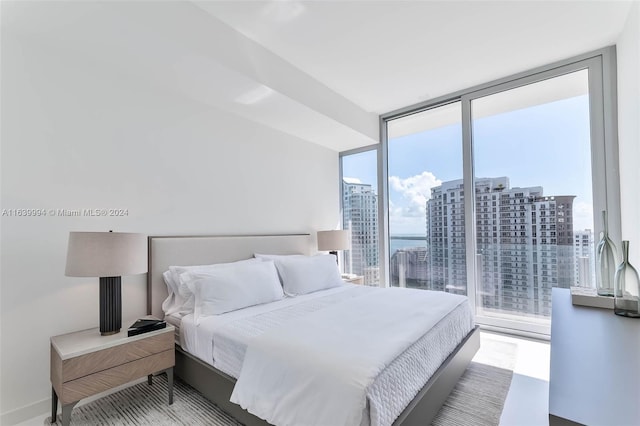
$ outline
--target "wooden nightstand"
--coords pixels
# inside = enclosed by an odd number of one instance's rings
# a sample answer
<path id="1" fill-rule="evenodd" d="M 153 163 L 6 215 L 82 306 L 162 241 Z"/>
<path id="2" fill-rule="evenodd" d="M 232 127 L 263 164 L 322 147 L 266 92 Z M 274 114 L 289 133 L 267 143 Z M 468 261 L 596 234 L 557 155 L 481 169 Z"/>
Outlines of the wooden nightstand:
<path id="1" fill-rule="evenodd" d="M 364 276 L 354 276 L 356 277 L 348 278 L 342 278 L 343 280 L 344 281 L 349 283 L 363 285 L 364 283 Z"/>
<path id="2" fill-rule="evenodd" d="M 62 405 L 62 426 L 69 425 L 72 409 L 80 400 L 142 377 L 147 376 L 149 384 L 153 383 L 151 373 L 166 371 L 169 385 L 169 404 L 173 404 L 173 368 L 175 363 L 174 338 L 174 327 L 168 324 L 164 329 L 129 337 L 125 327 L 120 333 L 108 336 L 101 336 L 98 328 L 57 336 L 51 338 L 51 359 L 50 374 L 52 386 L 52 422 L 56 421 L 58 398 Z M 132 321 L 122 323 L 129 325 Z"/>

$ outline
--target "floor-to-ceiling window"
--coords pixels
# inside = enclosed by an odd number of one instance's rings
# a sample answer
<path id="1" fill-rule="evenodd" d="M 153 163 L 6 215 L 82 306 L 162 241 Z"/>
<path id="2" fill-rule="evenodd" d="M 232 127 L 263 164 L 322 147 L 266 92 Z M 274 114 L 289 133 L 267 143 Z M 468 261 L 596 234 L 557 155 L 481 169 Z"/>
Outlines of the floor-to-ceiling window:
<path id="1" fill-rule="evenodd" d="M 389 269 L 390 285 L 395 286 L 445 291 L 463 294 L 467 293 L 466 274 L 464 206 L 461 110 L 461 103 L 457 101 L 389 121 L 387 125 L 388 142 L 389 252 Z"/>
<path id="2" fill-rule="evenodd" d="M 588 71 L 585 69 L 473 99 L 471 105 L 474 181 L 475 188 L 478 315 L 528 321 L 548 321 L 551 313 L 551 287 L 591 286 L 595 279 L 595 254 L 593 240 L 594 223 L 592 185 Z"/>
<path id="3" fill-rule="evenodd" d="M 597 219 L 602 210 L 609 210 L 609 228 L 619 239 L 619 193 L 615 162 L 617 147 L 615 131 L 615 50 L 609 47 L 593 54 L 545 67 L 382 116 L 384 160 L 381 164 L 389 197 L 380 200 L 386 207 L 387 221 L 381 232 L 388 240 L 386 271 L 382 280 L 389 285 L 445 291 L 468 295 L 475 305 L 478 323 L 548 334 L 551 309 L 551 291 L 552 287 L 595 286 L 595 248 L 602 225 Z"/>

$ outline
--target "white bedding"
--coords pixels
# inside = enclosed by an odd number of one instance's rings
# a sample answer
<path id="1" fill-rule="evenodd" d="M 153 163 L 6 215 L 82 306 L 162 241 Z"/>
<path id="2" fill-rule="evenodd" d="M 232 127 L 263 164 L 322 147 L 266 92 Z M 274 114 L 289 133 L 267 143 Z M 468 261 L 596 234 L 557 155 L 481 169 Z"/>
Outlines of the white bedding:
<path id="1" fill-rule="evenodd" d="M 182 319 L 184 315 L 178 312 L 167 315 L 165 315 L 164 320 L 175 328 L 175 342 L 182 346 L 182 343 L 180 339 L 180 334 L 181 336 L 180 329 Z"/>
<path id="2" fill-rule="evenodd" d="M 181 341 L 183 348 L 208 363 L 234 377 L 239 377 L 246 349 L 251 339 L 290 321 L 291 318 L 304 318 L 319 310 L 356 297 L 360 297 L 381 290 L 361 286 L 347 285 L 341 287 L 241 310 L 218 316 L 203 318 L 200 326 L 195 327 L 189 315 L 182 320 Z M 385 362 L 373 381 L 365 386 L 367 409 L 360 412 L 365 414 L 360 424 L 384 425 L 391 424 L 414 397 L 439 366 L 474 326 L 473 318 L 468 302 L 461 297 L 462 302 L 453 307 L 443 319 L 435 321 L 435 325 L 414 340 L 399 356 L 395 355 Z M 419 291 L 425 295 L 434 293 Z M 316 389 L 311 395 L 318 394 Z"/>
<path id="3" fill-rule="evenodd" d="M 439 292 L 429 292 L 396 288 L 384 289 L 371 288 L 369 293 L 314 312 L 270 330 L 251 340 L 247 349 L 240 374 L 230 399 L 253 414 L 279 426 L 312 425 L 360 425 L 367 402 L 366 392 L 377 376 L 396 358 L 467 298 Z"/>
<path id="4" fill-rule="evenodd" d="M 256 306 L 220 315 L 201 318 L 199 327 L 195 325 L 191 314 L 183 319 L 183 331 L 184 349 L 220 370 L 235 378 L 239 376 L 246 349 L 250 339 L 284 323 L 291 319 L 298 318 L 351 297 L 357 297 L 370 288 L 350 284 L 339 287 L 295 297 L 289 297 L 276 302 Z"/>

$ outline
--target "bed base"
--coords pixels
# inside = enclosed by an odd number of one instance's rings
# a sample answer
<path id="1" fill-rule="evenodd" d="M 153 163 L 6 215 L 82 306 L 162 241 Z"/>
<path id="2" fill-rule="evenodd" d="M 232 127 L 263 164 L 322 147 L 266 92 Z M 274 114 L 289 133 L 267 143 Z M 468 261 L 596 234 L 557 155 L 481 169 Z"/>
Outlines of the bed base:
<path id="1" fill-rule="evenodd" d="M 477 325 L 454 350 L 400 415 L 392 425 L 397 426 L 422 426 L 429 425 L 440 409 L 462 375 L 480 346 L 479 328 Z M 175 374 L 225 411 L 239 421 L 247 426 L 261 426 L 270 425 L 266 421 L 255 416 L 233 403 L 229 401 L 236 380 L 232 377 L 193 356 L 176 346 L 176 357 Z"/>
<path id="2" fill-rule="evenodd" d="M 473 358 L 480 347 L 480 339 L 479 326 L 476 326 L 463 340 L 436 371 L 421 390 L 394 422 L 393 426 L 421 426 L 430 425 Z"/>

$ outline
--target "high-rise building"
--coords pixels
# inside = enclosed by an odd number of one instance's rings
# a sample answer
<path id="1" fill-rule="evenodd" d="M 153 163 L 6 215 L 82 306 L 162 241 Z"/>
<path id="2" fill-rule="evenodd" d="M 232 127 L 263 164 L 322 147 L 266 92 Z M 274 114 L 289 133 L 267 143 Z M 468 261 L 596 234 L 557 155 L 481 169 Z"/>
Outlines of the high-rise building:
<path id="1" fill-rule="evenodd" d="M 502 311 L 516 311 L 520 314 L 550 315 L 551 287 L 568 287 L 575 283 L 575 272 L 572 207 L 574 196 L 543 196 L 542 187 L 510 188 L 508 177 L 475 179 L 476 230 L 479 301 L 484 309 Z M 427 287 L 462 294 L 466 293 L 465 222 L 463 181 L 457 180 L 444 183 L 431 189 L 431 198 L 427 203 L 428 280 Z"/>
<path id="2" fill-rule="evenodd" d="M 403 287 L 420 288 L 428 289 L 428 283 L 427 279 L 428 275 L 427 268 L 428 263 L 427 256 L 427 249 L 423 246 L 402 248 L 395 251 L 390 258 L 390 272 L 391 286 Z"/>
<path id="3" fill-rule="evenodd" d="M 447 291 L 459 294 L 466 294 L 466 271 L 464 226 L 465 226 L 463 180 L 458 180 L 445 182 L 431 190 L 431 199 L 427 201 L 426 212 L 426 227 L 428 252 L 427 261 L 427 288 L 432 290 Z"/>
<path id="4" fill-rule="evenodd" d="M 575 267 L 576 285 L 583 287 L 595 287 L 595 262 L 594 245 L 593 232 L 589 229 L 578 231 L 574 231 L 574 249 Z"/>
<path id="5" fill-rule="evenodd" d="M 379 285 L 379 256 L 378 211 L 377 197 L 370 184 L 363 184 L 358 179 L 343 178 L 343 228 L 351 231 L 352 242 L 351 249 L 345 252 L 345 261 L 347 268 L 351 273 L 363 276 L 366 285 Z"/>

